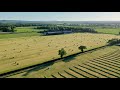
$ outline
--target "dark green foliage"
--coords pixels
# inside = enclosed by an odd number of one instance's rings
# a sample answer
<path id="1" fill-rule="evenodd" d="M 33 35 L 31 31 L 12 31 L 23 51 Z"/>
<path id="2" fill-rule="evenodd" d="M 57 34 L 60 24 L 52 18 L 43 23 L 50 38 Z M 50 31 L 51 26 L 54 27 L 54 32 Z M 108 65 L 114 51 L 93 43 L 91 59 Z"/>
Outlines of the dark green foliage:
<path id="1" fill-rule="evenodd" d="M 120 43 L 120 39 L 114 38 L 115 39 L 108 40 L 107 44 L 108 42 L 108 45 L 112 45 L 119 44 Z"/>
<path id="2" fill-rule="evenodd" d="M 48 29 L 47 32 L 51 32 L 60 31 L 66 31 L 79 32 L 85 32 L 96 33 L 98 32 L 91 28 L 80 28 L 70 27 L 56 26 L 42 26 L 40 27 L 35 28 L 38 29 Z"/>
<path id="3" fill-rule="evenodd" d="M 59 54 L 62 59 L 63 57 L 63 56 L 67 54 L 65 50 L 64 49 L 63 47 L 62 49 L 58 51 L 58 56 Z"/>
<path id="4" fill-rule="evenodd" d="M 15 32 L 15 26 L 0 26 L 0 31 L 3 32 Z"/>
<path id="5" fill-rule="evenodd" d="M 14 26 L 9 27 L 11 28 L 11 32 L 15 32 L 15 26 Z"/>
<path id="6" fill-rule="evenodd" d="M 86 46 L 81 46 L 77 48 L 81 50 L 81 52 L 84 52 L 84 49 L 87 49 Z"/>

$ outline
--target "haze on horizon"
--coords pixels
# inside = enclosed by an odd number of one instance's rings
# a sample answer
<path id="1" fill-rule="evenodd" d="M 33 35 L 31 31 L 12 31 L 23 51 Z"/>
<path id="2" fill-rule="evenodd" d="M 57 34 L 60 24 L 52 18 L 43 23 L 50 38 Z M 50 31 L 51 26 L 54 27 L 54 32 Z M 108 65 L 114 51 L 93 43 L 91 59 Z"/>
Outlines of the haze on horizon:
<path id="1" fill-rule="evenodd" d="M 33 21 L 120 21 L 120 12 L 0 12 L 0 20 L 18 20 Z"/>

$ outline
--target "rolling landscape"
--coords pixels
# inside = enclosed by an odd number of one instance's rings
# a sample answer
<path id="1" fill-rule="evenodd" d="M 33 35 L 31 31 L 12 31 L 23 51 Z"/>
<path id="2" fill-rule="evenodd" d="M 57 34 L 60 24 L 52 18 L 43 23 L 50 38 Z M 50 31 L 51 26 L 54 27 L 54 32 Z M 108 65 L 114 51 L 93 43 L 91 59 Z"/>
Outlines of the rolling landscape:
<path id="1" fill-rule="evenodd" d="M 42 20 L 38 21 L 33 20 L 29 21 L 25 20 L 6 20 L 2 19 L 4 20 L 0 20 L 0 78 L 120 78 L 120 21 L 93 21 L 95 20 L 87 21 L 66 21 L 62 20 L 50 21 L 51 20 L 46 21 Z"/>

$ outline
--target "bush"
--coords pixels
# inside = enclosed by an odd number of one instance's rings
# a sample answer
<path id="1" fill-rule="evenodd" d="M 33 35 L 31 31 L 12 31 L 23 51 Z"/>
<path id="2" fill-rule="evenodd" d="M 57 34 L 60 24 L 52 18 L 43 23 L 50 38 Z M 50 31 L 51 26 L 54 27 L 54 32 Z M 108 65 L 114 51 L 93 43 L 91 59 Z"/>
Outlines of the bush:
<path id="1" fill-rule="evenodd" d="M 108 40 L 107 44 L 108 42 L 108 45 L 112 45 L 119 44 L 120 43 L 120 39 L 119 39 L 113 38 L 115 39 Z"/>

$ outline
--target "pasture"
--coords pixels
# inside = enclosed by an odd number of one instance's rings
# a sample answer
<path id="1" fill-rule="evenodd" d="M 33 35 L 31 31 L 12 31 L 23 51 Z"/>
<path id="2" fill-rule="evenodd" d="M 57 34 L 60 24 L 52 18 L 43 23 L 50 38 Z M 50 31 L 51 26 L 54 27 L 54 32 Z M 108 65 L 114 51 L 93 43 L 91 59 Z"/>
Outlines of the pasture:
<path id="1" fill-rule="evenodd" d="M 114 34 L 118 35 L 120 31 L 120 28 L 97 28 L 95 29 L 97 32 L 109 34 Z"/>
<path id="2" fill-rule="evenodd" d="M 40 36 L 40 33 L 36 33 L 41 30 L 36 30 L 36 29 L 34 29 L 34 27 L 18 27 L 14 29 L 17 31 L 15 33 L 0 33 L 0 39 L 19 38 L 19 37 L 31 37 L 31 36 Z M 41 29 L 42 30 L 42 29 Z"/>
<path id="3" fill-rule="evenodd" d="M 32 26 L 28 26 L 30 27 L 18 27 L 16 28 L 16 32 L 25 33 L 25 32 L 30 33 L 40 31 L 44 29 L 33 29 L 36 27 Z"/>
<path id="4" fill-rule="evenodd" d="M 100 47 L 101 46 L 106 45 L 106 43 L 109 39 L 116 38 L 120 38 L 119 36 L 106 34 L 98 34 L 80 33 L 75 33 L 73 34 L 60 35 L 48 36 L 40 36 L 22 37 L 16 38 L 0 39 L 0 73 L 2 73 L 18 69 L 24 67 L 30 66 L 35 64 L 44 62 L 48 61 L 52 59 L 59 58 L 58 51 L 59 49 L 64 48 L 66 51 L 68 56 L 69 55 L 76 53 L 81 51 L 77 49 L 80 45 L 84 45 L 88 47 L 87 48 L 86 50 L 92 49 L 96 47 Z"/>

